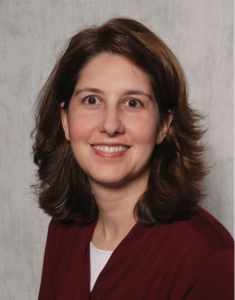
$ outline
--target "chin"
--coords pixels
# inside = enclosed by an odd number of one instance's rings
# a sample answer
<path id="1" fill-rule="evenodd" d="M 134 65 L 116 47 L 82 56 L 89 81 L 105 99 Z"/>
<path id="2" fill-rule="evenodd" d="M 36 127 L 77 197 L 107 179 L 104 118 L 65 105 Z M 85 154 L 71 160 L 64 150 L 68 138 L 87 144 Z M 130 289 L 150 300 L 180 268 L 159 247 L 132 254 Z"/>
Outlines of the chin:
<path id="1" fill-rule="evenodd" d="M 110 178 L 110 177 L 108 178 L 92 178 L 91 180 L 95 182 L 100 185 L 102 185 L 106 187 L 118 187 L 122 185 L 124 185 L 124 181 L 123 178 L 119 179 L 115 178 Z"/>
<path id="2" fill-rule="evenodd" d="M 97 184 L 102 185 L 108 187 L 119 187 L 126 184 L 128 180 L 128 182 L 130 181 L 125 178 L 127 177 L 122 175 L 118 176 L 117 176 L 118 174 L 117 173 L 113 174 L 107 173 L 109 174 L 105 173 L 107 174 L 100 174 L 97 176 L 92 176 L 88 175 L 89 181 L 94 182 Z"/>

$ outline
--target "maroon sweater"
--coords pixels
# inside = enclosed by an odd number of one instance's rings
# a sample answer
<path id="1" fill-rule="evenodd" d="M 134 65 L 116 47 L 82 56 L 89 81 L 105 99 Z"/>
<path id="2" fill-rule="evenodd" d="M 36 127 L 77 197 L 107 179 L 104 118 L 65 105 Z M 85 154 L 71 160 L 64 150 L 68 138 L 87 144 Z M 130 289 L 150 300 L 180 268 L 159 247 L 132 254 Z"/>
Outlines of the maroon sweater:
<path id="1" fill-rule="evenodd" d="M 48 236 L 46 245 L 39 300 L 102 300 L 150 300 L 154 299 L 161 300 L 180 300 L 184 299 L 191 300 L 233 300 L 233 239 L 224 227 L 213 217 L 200 207 L 197 213 L 187 221 L 176 222 L 170 225 L 156 225 L 152 227 L 143 227 L 137 224 L 132 229 L 113 252 L 109 260 L 97 279 L 93 289 L 90 295 L 90 244 L 96 223 L 83 227 L 73 222 L 69 224 L 58 221 L 52 220 L 49 226 Z"/>

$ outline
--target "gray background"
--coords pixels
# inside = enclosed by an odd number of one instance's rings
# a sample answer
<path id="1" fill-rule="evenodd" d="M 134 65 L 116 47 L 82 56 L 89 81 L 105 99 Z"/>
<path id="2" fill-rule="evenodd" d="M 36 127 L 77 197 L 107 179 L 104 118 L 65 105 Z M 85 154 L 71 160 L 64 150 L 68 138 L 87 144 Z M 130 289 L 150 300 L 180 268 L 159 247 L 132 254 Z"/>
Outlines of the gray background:
<path id="1" fill-rule="evenodd" d="M 84 26 L 90 24 L 99 24 L 114 16 L 126 16 L 137 19 L 149 27 L 165 41 L 175 53 L 184 67 L 189 82 L 190 100 L 194 107 L 208 115 L 206 125 L 209 129 L 204 139 L 210 147 L 207 156 L 209 164 L 214 166 L 206 182 L 208 196 L 206 198 L 203 205 L 208 211 L 221 221 L 232 234 L 233 228 L 233 79 L 233 1 L 229 0 L 119 0 L 89 0 L 39 0 L 0 0 L 0 128 L 1 132 L 0 157 L 0 197 L 1 201 L 0 220 L 0 299 L 6 300 L 11 299 L 23 300 L 36 299 L 38 293 L 47 228 L 50 218 L 37 208 L 36 198 L 30 190 L 30 184 L 34 183 L 35 168 L 32 162 L 30 132 L 33 127 L 33 106 L 36 96 L 50 72 L 58 54 L 66 39 Z"/>

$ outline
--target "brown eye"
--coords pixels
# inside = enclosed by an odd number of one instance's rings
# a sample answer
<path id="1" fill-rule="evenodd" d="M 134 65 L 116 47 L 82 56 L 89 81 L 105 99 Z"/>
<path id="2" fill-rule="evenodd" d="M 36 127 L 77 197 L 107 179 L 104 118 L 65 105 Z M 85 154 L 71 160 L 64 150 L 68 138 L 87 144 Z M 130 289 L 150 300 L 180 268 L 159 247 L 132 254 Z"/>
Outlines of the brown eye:
<path id="1" fill-rule="evenodd" d="M 100 102 L 98 98 L 94 96 L 89 96 L 85 98 L 84 101 L 86 103 L 90 105 L 93 105 L 101 103 Z"/>
<path id="2" fill-rule="evenodd" d="M 134 107 L 133 108 L 141 106 L 141 104 L 139 100 L 135 99 L 129 99 L 125 104 L 130 107 Z"/>

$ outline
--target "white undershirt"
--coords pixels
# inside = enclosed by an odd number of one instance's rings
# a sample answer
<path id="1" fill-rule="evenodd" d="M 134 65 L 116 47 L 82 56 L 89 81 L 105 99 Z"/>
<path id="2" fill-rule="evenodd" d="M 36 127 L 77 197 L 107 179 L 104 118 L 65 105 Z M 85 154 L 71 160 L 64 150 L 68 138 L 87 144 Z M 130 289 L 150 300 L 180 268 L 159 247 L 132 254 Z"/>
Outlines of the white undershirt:
<path id="1" fill-rule="evenodd" d="M 108 261 L 113 251 L 102 250 L 97 248 L 90 242 L 90 268 L 91 272 L 90 277 L 90 291 L 92 291 L 94 285 L 100 273 Z"/>

